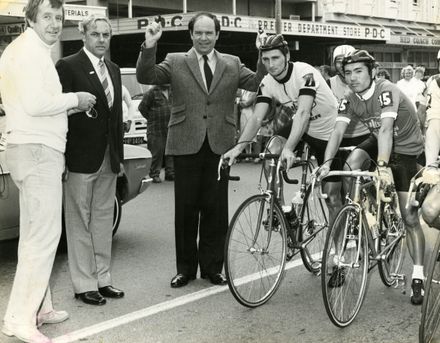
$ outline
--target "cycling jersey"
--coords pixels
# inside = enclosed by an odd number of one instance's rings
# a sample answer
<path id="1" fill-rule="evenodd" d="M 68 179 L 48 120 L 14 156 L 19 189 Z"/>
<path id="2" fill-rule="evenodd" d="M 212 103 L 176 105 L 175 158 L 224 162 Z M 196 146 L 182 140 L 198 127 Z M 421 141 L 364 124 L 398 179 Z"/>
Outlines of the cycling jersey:
<path id="1" fill-rule="evenodd" d="M 408 97 L 394 84 L 387 80 L 382 79 L 373 82 L 372 86 L 366 93 L 361 96 L 351 91 L 344 100 L 341 101 L 337 121 L 343 121 L 348 123 L 352 120 L 363 121 L 377 138 L 381 123 L 381 119 L 389 117 L 394 119 L 394 134 L 393 151 L 400 154 L 413 155 L 417 155 L 421 153 L 423 149 L 423 141 L 418 121 L 414 107 Z"/>
<path id="2" fill-rule="evenodd" d="M 345 97 L 350 91 L 349 86 L 343 81 L 339 75 L 336 75 L 329 79 L 330 87 L 338 102 L 338 103 L 345 98 Z M 343 137 L 348 138 L 357 137 L 370 134 L 370 131 L 367 126 L 360 121 L 351 121 L 346 130 Z"/>
<path id="3" fill-rule="evenodd" d="M 426 112 L 427 114 L 427 122 L 431 119 L 440 119 L 440 73 L 431 77 L 427 82 L 427 108 Z"/>
<path id="4" fill-rule="evenodd" d="M 334 128 L 335 120 L 337 113 L 337 102 L 333 94 L 320 73 L 313 67 L 306 63 L 300 62 L 289 62 L 287 75 L 281 80 L 277 80 L 269 74 L 264 77 L 260 85 L 256 102 L 265 102 L 270 104 L 274 100 L 282 105 L 291 109 L 292 113 L 296 113 L 298 102 L 298 97 L 302 95 L 310 95 L 314 97 L 314 100 L 310 115 L 309 124 L 306 133 L 310 136 L 327 142 Z"/>

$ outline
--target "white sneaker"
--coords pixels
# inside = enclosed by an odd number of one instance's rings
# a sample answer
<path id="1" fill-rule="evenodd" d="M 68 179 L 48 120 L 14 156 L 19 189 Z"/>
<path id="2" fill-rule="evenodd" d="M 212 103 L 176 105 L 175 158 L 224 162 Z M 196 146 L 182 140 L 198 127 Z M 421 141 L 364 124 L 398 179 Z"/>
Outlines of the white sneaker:
<path id="1" fill-rule="evenodd" d="M 60 323 L 68 319 L 69 318 L 69 314 L 65 311 L 59 311 L 53 310 L 50 312 L 42 314 L 38 314 L 37 319 L 37 326 L 40 327 L 44 324 L 55 324 Z"/>
<path id="2" fill-rule="evenodd" d="M 34 327 L 32 327 L 21 325 L 17 325 L 4 323 L 2 330 L 3 334 L 10 337 L 14 336 L 24 342 L 31 343 L 53 343 L 53 341 L 49 338 L 44 335 L 38 330 Z"/>

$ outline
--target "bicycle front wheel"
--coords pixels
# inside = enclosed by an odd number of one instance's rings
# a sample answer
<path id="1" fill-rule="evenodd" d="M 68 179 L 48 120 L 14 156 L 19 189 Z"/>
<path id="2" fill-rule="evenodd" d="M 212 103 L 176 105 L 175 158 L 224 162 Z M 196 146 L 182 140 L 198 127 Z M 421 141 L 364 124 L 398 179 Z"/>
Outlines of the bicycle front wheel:
<path id="1" fill-rule="evenodd" d="M 360 214 L 358 208 L 353 205 L 346 205 L 341 209 L 336 218 L 327 235 L 324 251 L 321 283 L 324 302 L 327 314 L 333 323 L 339 327 L 346 327 L 354 320 L 360 309 L 366 293 L 368 268 L 369 262 L 367 232 L 365 225 L 361 228 L 360 225 Z"/>
<path id="2" fill-rule="evenodd" d="M 281 208 L 276 202 L 271 210 L 269 197 L 265 195 L 255 195 L 244 201 L 239 207 L 232 218 L 226 238 L 225 251 L 225 268 L 229 289 L 237 301 L 241 304 L 248 307 L 257 307 L 268 301 L 277 290 L 282 280 L 286 259 L 286 222 Z"/>
<path id="3" fill-rule="evenodd" d="M 378 264 L 380 277 L 384 284 L 389 287 L 397 284 L 399 273 L 401 272 L 405 251 L 405 230 L 402 218 L 398 215 L 390 203 L 384 205 L 382 213 L 382 219 L 381 224 L 383 228 L 379 234 L 379 238 L 376 242 L 376 251 L 381 254 L 381 257 Z"/>
<path id="4" fill-rule="evenodd" d="M 309 185 L 306 191 L 304 199 L 304 205 L 301 212 L 301 218 L 300 227 L 298 231 L 297 240 L 298 244 L 304 244 L 304 248 L 300 250 L 302 260 L 307 270 L 318 275 L 321 270 L 322 256 L 328 229 L 328 210 L 325 201 L 318 196 L 318 189 L 315 187 L 313 194 L 311 185 Z"/>
<path id="5" fill-rule="evenodd" d="M 422 309 L 421 323 L 419 329 L 419 343 L 428 343 L 432 341 L 439 325 L 440 319 L 440 235 L 437 239 L 434 250 L 432 253 L 425 285 L 425 291 Z"/>

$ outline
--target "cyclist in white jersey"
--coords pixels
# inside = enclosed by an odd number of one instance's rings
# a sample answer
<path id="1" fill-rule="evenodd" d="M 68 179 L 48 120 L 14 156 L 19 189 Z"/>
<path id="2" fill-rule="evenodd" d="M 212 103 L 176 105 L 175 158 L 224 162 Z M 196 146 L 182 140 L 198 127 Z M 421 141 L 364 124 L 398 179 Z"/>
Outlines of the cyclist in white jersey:
<path id="1" fill-rule="evenodd" d="M 334 156 L 342 139 L 344 131 L 351 121 L 361 121 L 369 126 L 372 132 L 368 139 L 359 145 L 348 158 L 349 162 L 353 169 L 360 168 L 367 158 L 377 159 L 377 164 L 381 179 L 386 185 L 392 182 L 393 175 L 402 215 L 408 235 L 408 248 L 414 263 L 411 288 L 411 303 L 418 305 L 423 303 L 423 263 L 425 240 L 420 224 L 416 207 L 406 209 L 406 204 L 410 181 L 417 171 L 416 160 L 423 148 L 423 141 L 415 109 L 410 100 L 399 88 L 387 80 L 380 80 L 374 81 L 377 68 L 374 58 L 365 50 L 356 50 L 344 56 L 343 65 L 345 77 L 351 91 L 340 104 L 338 116 L 335 127 L 326 149 L 325 158 L 329 159 Z M 320 177 L 326 175 L 330 169 L 329 163 L 324 163 L 319 172 Z M 330 281 L 341 279 L 337 274 L 328 281 L 330 287 L 339 287 L 341 283 L 331 285 Z M 335 272 L 343 275 L 343 267 Z"/>
<path id="2" fill-rule="evenodd" d="M 425 146 L 426 168 L 423 175 L 423 182 L 435 185 L 426 197 L 422 207 L 422 214 L 423 218 L 428 225 L 435 228 L 440 229 L 440 184 L 439 186 L 440 176 L 438 168 L 430 167 L 438 158 L 440 151 L 440 73 L 430 77 L 427 82 L 426 101 L 422 102 L 419 107 L 419 112 L 426 113 L 427 128 L 426 133 Z M 440 49 L 437 56 L 438 67 L 440 72 Z"/>
<path id="3" fill-rule="evenodd" d="M 270 150 L 274 153 L 279 153 L 282 147 L 281 158 L 289 168 L 295 160 L 294 150 L 301 139 L 307 142 L 311 147 L 319 163 L 322 164 L 326 145 L 334 126 L 337 113 L 337 101 L 321 74 L 313 67 L 306 63 L 289 61 L 290 57 L 288 45 L 281 34 L 269 36 L 264 44 L 260 45 L 261 59 L 266 68 L 268 73 L 261 82 L 253 115 L 249 120 L 241 136 L 237 145 L 225 154 L 224 158 L 229 159 L 229 165 L 233 164 L 235 159 L 246 146 L 246 142 L 251 141 L 261 126 L 263 120 L 273 103 L 277 102 L 286 107 L 294 114 L 291 126 L 275 134 L 284 137 L 278 151 Z M 341 205 L 340 188 L 340 178 L 325 183 L 324 191 L 329 195 L 327 202 L 331 221 Z M 331 167 L 340 168 L 336 159 Z"/>

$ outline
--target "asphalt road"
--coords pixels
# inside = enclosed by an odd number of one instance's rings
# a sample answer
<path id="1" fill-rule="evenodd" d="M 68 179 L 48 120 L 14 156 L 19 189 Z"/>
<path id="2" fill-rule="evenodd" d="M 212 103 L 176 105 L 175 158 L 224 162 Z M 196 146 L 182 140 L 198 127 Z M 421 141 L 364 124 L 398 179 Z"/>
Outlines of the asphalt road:
<path id="1" fill-rule="evenodd" d="M 411 305 L 409 299 L 409 282 L 406 286 L 407 294 L 402 294 L 401 289 L 386 288 L 381 282 L 376 268 L 371 272 L 367 296 L 359 315 L 352 325 L 344 329 L 337 328 L 328 319 L 322 300 L 320 278 L 309 274 L 299 261 L 293 260 L 277 293 L 268 303 L 258 309 L 247 309 L 236 302 L 226 287 L 213 286 L 205 280 L 199 279 L 180 289 L 171 289 L 168 283 L 175 273 L 174 234 L 173 223 L 174 219 L 173 184 L 167 181 L 161 184 L 154 184 L 144 193 L 124 206 L 120 229 L 114 240 L 113 251 L 113 285 L 126 291 L 126 298 L 108 301 L 107 305 L 100 307 L 91 306 L 74 299 L 68 269 L 66 253 L 61 253 L 57 255 L 51 282 L 54 303 L 56 308 L 66 310 L 70 313 L 70 319 L 58 325 L 45 325 L 41 330 L 47 335 L 55 338 L 54 342 L 70 342 L 79 341 L 103 343 L 118 342 L 331 342 L 372 342 L 413 343 L 417 342 L 421 308 Z M 233 173 L 241 176 L 241 182 L 230 182 L 230 217 L 243 199 L 258 192 L 257 187 L 259 169 L 257 165 L 241 163 L 234 168 Z M 4 315 L 15 269 L 17 241 L 0 242 L 0 316 Z M 410 258 L 407 254 L 404 270 L 410 278 Z M 11 343 L 18 341 L 0 334 L 0 342 Z"/>

